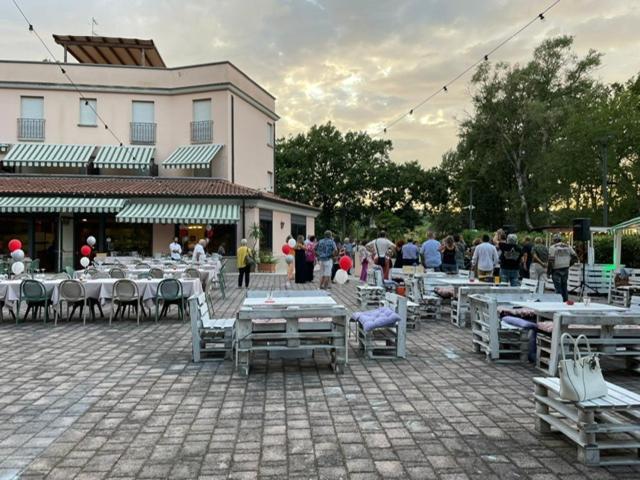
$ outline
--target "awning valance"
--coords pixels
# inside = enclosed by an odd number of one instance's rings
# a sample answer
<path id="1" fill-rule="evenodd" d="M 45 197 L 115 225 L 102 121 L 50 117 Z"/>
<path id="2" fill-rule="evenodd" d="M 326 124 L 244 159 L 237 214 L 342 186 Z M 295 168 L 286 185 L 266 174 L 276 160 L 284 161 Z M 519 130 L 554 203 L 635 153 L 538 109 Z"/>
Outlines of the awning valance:
<path id="1" fill-rule="evenodd" d="M 0 212 L 7 213 L 113 213 L 117 212 L 124 207 L 126 200 L 115 198 L 93 198 L 71 197 L 0 197 Z"/>
<path id="2" fill-rule="evenodd" d="M 240 218 L 240 210 L 239 205 L 235 205 L 208 203 L 130 203 L 117 214 L 116 220 L 121 222 L 138 223 L 163 223 L 167 224 L 188 223 L 197 223 L 228 224 L 237 223 Z"/>
<path id="3" fill-rule="evenodd" d="M 124 145 L 122 146 L 101 146 L 93 163 L 94 167 L 99 168 L 115 168 L 138 169 L 146 169 L 150 168 L 152 159 L 156 148 L 152 146 L 134 146 Z"/>
<path id="4" fill-rule="evenodd" d="M 217 144 L 207 144 L 205 145 L 191 145 L 178 147 L 163 163 L 163 168 L 209 168 L 212 160 L 224 146 Z"/>
<path id="5" fill-rule="evenodd" d="M 8 166 L 47 167 L 77 167 L 82 168 L 87 166 L 90 158 L 95 148 L 95 145 L 61 144 L 19 143 L 14 145 L 3 160 L 3 165 Z"/>

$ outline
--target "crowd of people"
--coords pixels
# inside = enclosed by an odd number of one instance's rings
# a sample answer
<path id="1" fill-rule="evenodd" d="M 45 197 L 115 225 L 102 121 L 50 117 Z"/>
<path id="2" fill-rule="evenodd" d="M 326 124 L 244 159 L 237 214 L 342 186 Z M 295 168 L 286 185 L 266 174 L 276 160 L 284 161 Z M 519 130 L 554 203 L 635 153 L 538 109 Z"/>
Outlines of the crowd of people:
<path id="1" fill-rule="evenodd" d="M 488 233 L 475 239 L 471 245 L 467 245 L 461 235 L 449 235 L 440 241 L 432 231 L 422 244 L 412 237 L 394 242 L 388 238 L 385 231 L 380 231 L 377 237 L 370 241 L 351 241 L 348 237 L 341 240 L 328 230 L 318 242 L 313 235 L 306 238 L 300 234 L 295 240 L 296 244 L 288 264 L 288 279 L 297 283 L 305 283 L 314 281 L 314 271 L 318 265 L 320 280 L 320 288 L 329 289 L 340 266 L 340 258 L 347 256 L 361 265 L 360 280 L 366 283 L 370 267 L 377 265 L 382 269 L 384 278 L 389 278 L 390 269 L 421 265 L 428 269 L 454 274 L 463 269 L 469 270 L 481 281 L 493 281 L 497 279 L 512 286 L 519 286 L 523 277 L 546 283 L 547 275 L 552 278 L 556 292 L 562 295 L 564 301 L 568 299 L 568 281 L 569 269 L 578 259 L 575 251 L 558 235 L 554 236 L 551 246 L 547 247 L 542 237 L 532 238 L 528 236 L 520 243 L 516 234 L 499 229 L 492 238 Z M 243 239 L 237 253 L 239 271 L 238 286 L 248 286 L 251 265 L 246 262 L 251 253 Z"/>

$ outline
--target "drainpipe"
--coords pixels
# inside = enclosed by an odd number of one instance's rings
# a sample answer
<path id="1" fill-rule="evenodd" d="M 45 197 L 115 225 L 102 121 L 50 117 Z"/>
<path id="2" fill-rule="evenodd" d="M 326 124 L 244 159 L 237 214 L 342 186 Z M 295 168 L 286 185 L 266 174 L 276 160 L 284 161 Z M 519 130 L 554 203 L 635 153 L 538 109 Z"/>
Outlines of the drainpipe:
<path id="1" fill-rule="evenodd" d="M 242 238 L 246 238 L 246 229 L 245 212 L 245 199 L 243 199 L 242 202 L 242 231 L 243 233 Z"/>

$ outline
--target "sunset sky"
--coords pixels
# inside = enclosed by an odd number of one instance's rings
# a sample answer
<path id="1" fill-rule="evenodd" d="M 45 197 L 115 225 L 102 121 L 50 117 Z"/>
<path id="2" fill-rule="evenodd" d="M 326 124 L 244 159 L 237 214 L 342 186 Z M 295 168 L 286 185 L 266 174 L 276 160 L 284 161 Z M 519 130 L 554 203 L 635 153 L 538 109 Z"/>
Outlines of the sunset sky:
<path id="1" fill-rule="evenodd" d="M 278 136 L 302 132 L 314 124 L 331 121 L 341 129 L 376 131 L 433 92 L 553 2 L 532 0 L 405 0 L 385 1 L 363 0 L 156 0 L 44 1 L 22 0 L 18 2 L 55 54 L 62 58 L 62 49 L 52 41 L 52 33 L 90 35 L 91 16 L 98 20 L 98 35 L 154 39 L 168 67 L 228 59 L 277 97 Z M 534 48 L 545 38 L 562 34 L 574 35 L 577 53 L 584 54 L 592 47 L 606 55 L 597 74 L 605 82 L 624 81 L 640 72 L 638 30 L 640 23 L 640 0 L 562 0 L 555 8 L 492 57 L 493 61 L 526 62 Z M 388 131 L 387 137 L 393 141 L 392 159 L 399 162 L 417 159 L 426 167 L 438 164 L 444 151 L 455 146 L 458 122 L 470 113 L 469 73 L 448 90 Z M 3 0 L 0 12 L 0 59 L 41 60 L 49 56 L 27 27 L 10 0 Z"/>

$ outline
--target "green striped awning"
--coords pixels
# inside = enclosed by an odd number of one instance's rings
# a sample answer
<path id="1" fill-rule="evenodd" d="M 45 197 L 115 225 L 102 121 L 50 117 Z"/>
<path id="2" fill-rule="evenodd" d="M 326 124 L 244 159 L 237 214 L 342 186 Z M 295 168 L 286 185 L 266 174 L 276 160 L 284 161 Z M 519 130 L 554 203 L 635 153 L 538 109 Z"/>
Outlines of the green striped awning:
<path id="1" fill-rule="evenodd" d="M 14 145 L 3 160 L 3 165 L 8 166 L 47 167 L 86 167 L 95 148 L 95 145 L 58 144 L 18 143 Z"/>
<path id="2" fill-rule="evenodd" d="M 136 223 L 163 223 L 167 224 L 190 223 L 234 224 L 238 222 L 240 217 L 240 210 L 239 205 L 233 205 L 209 203 L 130 203 L 116 215 L 116 220 L 121 222 Z"/>
<path id="3" fill-rule="evenodd" d="M 208 144 L 204 145 L 191 145 L 178 147 L 163 163 L 163 168 L 209 168 L 212 160 L 223 147 L 223 145 L 217 144 Z"/>
<path id="4" fill-rule="evenodd" d="M 124 207 L 126 200 L 115 198 L 94 198 L 72 197 L 0 197 L 0 212 L 7 213 L 115 213 Z"/>
<path id="5" fill-rule="evenodd" d="M 152 146 L 134 146 L 124 145 L 122 146 L 101 146 L 93 163 L 94 167 L 99 168 L 115 168 L 138 169 L 146 169 L 150 168 L 152 159 L 156 148 Z"/>

